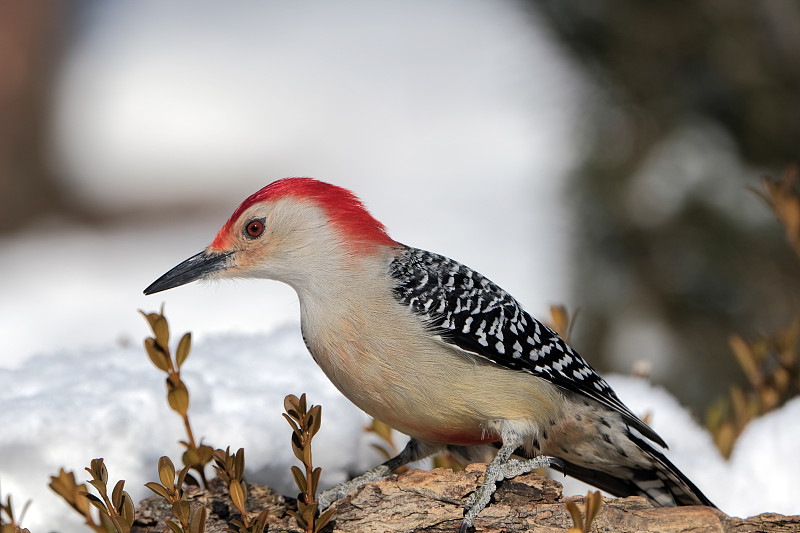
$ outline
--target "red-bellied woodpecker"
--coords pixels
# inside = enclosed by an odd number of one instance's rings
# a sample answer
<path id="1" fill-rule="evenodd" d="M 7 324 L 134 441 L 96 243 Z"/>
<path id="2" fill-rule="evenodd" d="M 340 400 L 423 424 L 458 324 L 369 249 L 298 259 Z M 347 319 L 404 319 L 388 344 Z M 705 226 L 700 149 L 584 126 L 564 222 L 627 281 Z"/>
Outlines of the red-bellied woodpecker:
<path id="1" fill-rule="evenodd" d="M 151 294 L 201 279 L 246 277 L 265 278 L 285 282 L 296 290 L 300 303 L 303 338 L 314 359 L 340 391 L 367 414 L 412 437 L 400 455 L 321 496 L 323 507 L 364 482 L 388 476 L 395 468 L 445 449 L 466 461 L 491 459 L 482 483 L 466 503 L 462 530 L 471 526 L 478 513 L 488 504 L 497 482 L 547 464 L 617 496 L 642 495 L 660 505 L 714 505 L 663 455 L 664 441 L 621 402 L 606 382 L 560 336 L 524 311 L 514 298 L 476 271 L 445 257 L 401 244 L 390 238 L 382 224 L 372 217 L 350 191 L 309 178 L 287 178 L 268 185 L 243 201 L 206 249 L 170 270 L 143 292 Z"/>

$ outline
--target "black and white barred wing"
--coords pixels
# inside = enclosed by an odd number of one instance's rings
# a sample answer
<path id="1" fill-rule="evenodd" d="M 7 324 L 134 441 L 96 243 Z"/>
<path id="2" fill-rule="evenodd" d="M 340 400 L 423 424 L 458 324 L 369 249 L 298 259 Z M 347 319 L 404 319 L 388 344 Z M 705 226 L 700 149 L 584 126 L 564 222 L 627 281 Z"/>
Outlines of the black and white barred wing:
<path id="1" fill-rule="evenodd" d="M 393 291 L 398 301 L 409 306 L 441 338 L 463 350 L 510 369 L 524 371 L 545 379 L 566 390 L 584 395 L 621 414 L 633 427 L 658 444 L 666 447 L 662 439 L 628 409 L 591 366 L 552 330 L 528 314 L 513 297 L 482 275 L 451 259 L 422 250 L 407 247 L 391 264 L 390 273 L 397 283 Z"/>

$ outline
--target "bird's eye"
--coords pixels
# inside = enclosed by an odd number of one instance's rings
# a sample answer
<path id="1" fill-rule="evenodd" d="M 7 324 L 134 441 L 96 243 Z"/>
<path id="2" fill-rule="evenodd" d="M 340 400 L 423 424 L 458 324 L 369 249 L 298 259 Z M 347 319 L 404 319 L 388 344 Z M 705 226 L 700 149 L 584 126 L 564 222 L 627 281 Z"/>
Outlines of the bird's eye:
<path id="1" fill-rule="evenodd" d="M 263 221 L 259 220 L 251 220 L 247 225 L 245 229 L 246 235 L 252 238 L 257 238 L 261 236 L 264 230 L 264 225 Z"/>

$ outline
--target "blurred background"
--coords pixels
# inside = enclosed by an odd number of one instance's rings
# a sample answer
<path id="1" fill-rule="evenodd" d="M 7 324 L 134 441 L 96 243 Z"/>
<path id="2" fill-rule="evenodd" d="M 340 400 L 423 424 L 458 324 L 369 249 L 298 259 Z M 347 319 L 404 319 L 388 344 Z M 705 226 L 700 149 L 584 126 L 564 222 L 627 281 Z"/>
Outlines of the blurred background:
<path id="1" fill-rule="evenodd" d="M 155 310 L 163 301 L 174 331 L 193 330 L 197 338 L 221 332 L 263 332 L 298 320 L 296 296 L 278 283 L 244 282 L 185 287 L 154 298 L 141 296 L 142 289 L 172 266 L 203 248 L 242 199 L 274 179 L 296 175 L 316 177 L 353 189 L 399 241 L 448 255 L 487 275 L 542 318 L 555 303 L 580 311 L 571 342 L 601 372 L 645 371 L 699 415 L 733 383 L 744 381 L 727 342 L 733 332 L 748 338 L 786 326 L 798 310 L 798 263 L 771 212 L 755 192 L 763 175 L 779 175 L 800 156 L 800 5 L 782 0 L 727 2 L 717 0 L 585 2 L 579 0 L 386 2 L 198 3 L 2 0 L 0 14 L 0 368 L 15 369 L 31 358 L 111 344 L 138 344 L 148 330 L 135 309 Z"/>

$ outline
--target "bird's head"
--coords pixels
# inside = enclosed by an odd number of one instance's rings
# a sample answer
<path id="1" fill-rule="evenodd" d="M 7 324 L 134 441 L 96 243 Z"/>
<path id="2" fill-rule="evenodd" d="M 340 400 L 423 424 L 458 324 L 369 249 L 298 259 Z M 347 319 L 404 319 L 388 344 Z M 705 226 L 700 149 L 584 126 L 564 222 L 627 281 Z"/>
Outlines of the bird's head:
<path id="1" fill-rule="evenodd" d="M 356 257 L 371 253 L 378 247 L 395 245 L 382 224 L 370 215 L 358 198 L 348 190 L 310 178 L 286 178 L 269 184 L 243 201 L 206 249 L 177 265 L 145 289 L 144 293 L 149 295 L 198 280 L 241 277 L 253 277 L 275 279 L 292 284 L 314 269 L 330 268 L 332 261 Z"/>

